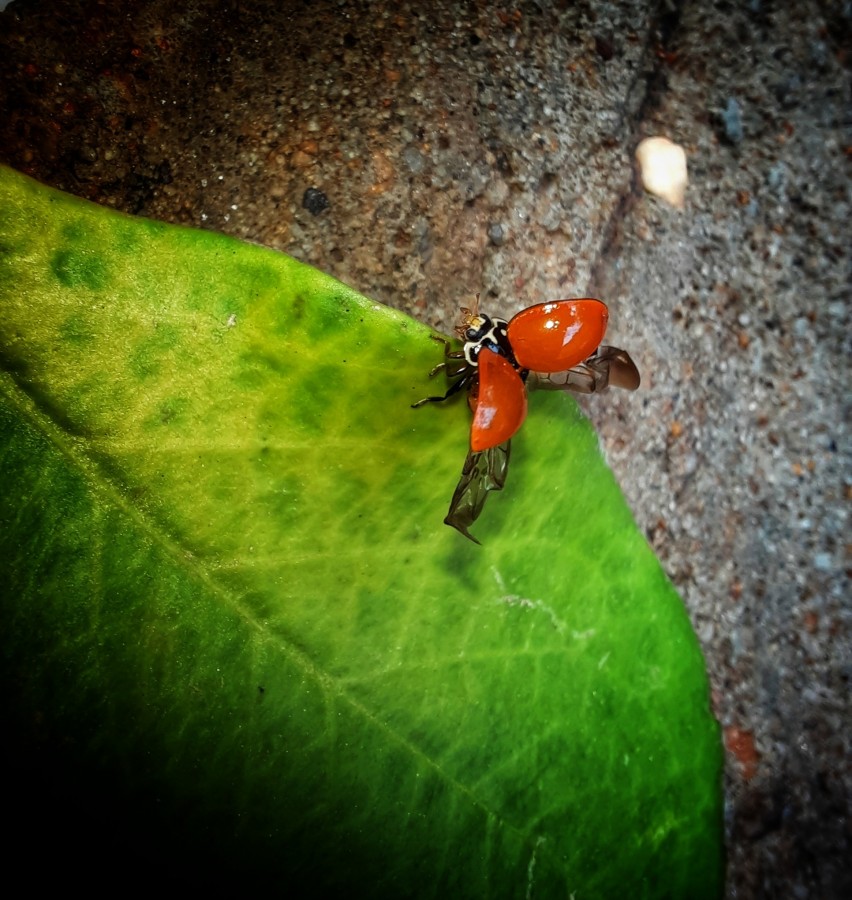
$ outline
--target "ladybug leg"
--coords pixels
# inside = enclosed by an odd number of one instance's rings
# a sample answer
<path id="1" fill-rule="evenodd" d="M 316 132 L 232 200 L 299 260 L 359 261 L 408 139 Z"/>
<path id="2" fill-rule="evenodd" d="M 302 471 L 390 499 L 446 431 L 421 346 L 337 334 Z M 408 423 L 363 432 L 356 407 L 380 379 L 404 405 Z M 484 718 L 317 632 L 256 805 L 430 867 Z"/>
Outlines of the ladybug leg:
<path id="1" fill-rule="evenodd" d="M 463 388 L 469 385 L 473 377 L 473 370 L 471 373 L 461 378 L 450 386 L 447 392 L 442 396 L 429 396 L 422 399 L 411 405 L 411 408 L 417 408 L 429 402 L 442 402 L 452 397 Z"/>
<path id="2" fill-rule="evenodd" d="M 434 367 L 429 373 L 430 377 L 438 373 L 439 371 L 446 370 L 449 377 L 454 377 L 462 372 L 467 365 L 463 350 L 451 350 L 452 343 L 439 335 L 431 335 L 433 340 L 444 345 L 444 352 L 445 360 Z"/>
<path id="3" fill-rule="evenodd" d="M 463 350 L 451 350 L 452 343 L 437 335 L 432 335 L 432 339 L 444 344 L 444 361 L 435 366 L 428 374 L 432 377 L 444 370 L 449 379 L 458 378 L 443 396 L 430 396 L 422 399 L 413 404 L 411 408 L 417 408 L 428 402 L 441 402 L 449 399 L 465 387 L 469 386 L 477 371 L 466 360 Z"/>
<path id="4" fill-rule="evenodd" d="M 457 357 L 453 356 L 446 361 L 439 364 L 430 371 L 429 375 L 432 377 L 441 371 L 445 371 L 448 378 L 454 378 L 464 374 L 467 370 L 471 368 L 462 355 Z M 458 354 L 462 351 L 456 351 Z"/>
<path id="5" fill-rule="evenodd" d="M 451 354 L 448 354 L 447 360 L 438 364 L 429 372 L 429 376 L 433 377 L 441 371 L 446 371 L 447 375 L 451 378 L 461 374 L 468 364 L 465 360 L 461 351 L 455 351 Z"/>

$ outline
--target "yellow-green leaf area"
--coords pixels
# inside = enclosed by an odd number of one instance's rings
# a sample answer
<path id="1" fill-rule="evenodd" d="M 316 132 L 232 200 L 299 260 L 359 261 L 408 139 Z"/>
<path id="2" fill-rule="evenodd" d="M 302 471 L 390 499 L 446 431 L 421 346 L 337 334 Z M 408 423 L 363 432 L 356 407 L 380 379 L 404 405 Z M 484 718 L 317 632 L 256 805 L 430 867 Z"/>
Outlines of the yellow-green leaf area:
<path id="1" fill-rule="evenodd" d="M 141 845 L 149 875 L 177 869 L 190 883 L 286 889 L 302 896 L 437 897 L 717 897 L 721 890 L 721 749 L 701 655 L 684 609 L 641 535 L 598 451 L 596 437 L 571 398 L 533 395 L 528 419 L 515 441 L 506 490 L 492 496 L 476 529 L 482 548 L 441 523 L 465 456 L 470 416 L 464 400 L 412 410 L 409 404 L 437 388 L 427 375 L 443 354 L 427 329 L 292 258 L 218 235 L 129 218 L 45 188 L 8 169 L 0 169 L 0 476 L 0 546 L 9 588 L 2 598 L 5 717 L 20 764 L 48 774 L 39 802 L 19 801 L 17 814 L 51 821 L 54 851 L 108 841 L 113 855 Z M 120 841 L 94 812 L 81 823 L 67 814 L 72 807 L 116 812 L 131 841 Z M 48 817 L 38 805 L 59 796 Z"/>

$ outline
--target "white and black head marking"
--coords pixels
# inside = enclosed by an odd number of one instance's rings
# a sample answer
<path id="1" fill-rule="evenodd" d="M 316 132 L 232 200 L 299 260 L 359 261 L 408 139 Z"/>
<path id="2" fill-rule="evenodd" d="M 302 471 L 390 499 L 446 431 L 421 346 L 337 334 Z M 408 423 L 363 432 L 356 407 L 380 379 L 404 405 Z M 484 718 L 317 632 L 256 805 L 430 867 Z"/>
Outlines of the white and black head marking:
<path id="1" fill-rule="evenodd" d="M 513 356 L 508 339 L 507 326 L 507 321 L 498 317 L 493 318 L 483 314 L 469 314 L 460 329 L 460 335 L 465 341 L 463 349 L 465 361 L 472 367 L 478 367 L 478 356 L 481 349 L 485 347 L 513 362 Z"/>

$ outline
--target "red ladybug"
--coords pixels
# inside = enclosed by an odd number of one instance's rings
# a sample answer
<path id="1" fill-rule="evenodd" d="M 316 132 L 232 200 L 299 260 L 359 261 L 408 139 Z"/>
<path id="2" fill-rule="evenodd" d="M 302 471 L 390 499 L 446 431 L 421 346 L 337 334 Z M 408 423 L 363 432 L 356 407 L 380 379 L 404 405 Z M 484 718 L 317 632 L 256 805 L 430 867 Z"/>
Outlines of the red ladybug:
<path id="1" fill-rule="evenodd" d="M 443 369 L 454 382 L 443 396 L 426 397 L 412 406 L 444 401 L 466 387 L 474 416 L 471 430 L 470 451 L 445 522 L 478 543 L 466 529 L 481 513 L 488 491 L 502 489 L 508 467 L 509 441 L 527 417 L 527 384 L 546 389 L 560 389 L 588 393 L 604 390 L 609 384 L 634 391 L 639 385 L 639 373 L 626 351 L 600 345 L 607 327 L 608 309 L 599 299 L 587 298 L 542 303 L 523 310 L 508 321 L 464 308 L 462 323 L 454 330 L 464 342 L 462 349 L 453 351 L 450 342 L 437 337 L 445 346 L 445 360 L 432 370 L 431 376 Z"/>

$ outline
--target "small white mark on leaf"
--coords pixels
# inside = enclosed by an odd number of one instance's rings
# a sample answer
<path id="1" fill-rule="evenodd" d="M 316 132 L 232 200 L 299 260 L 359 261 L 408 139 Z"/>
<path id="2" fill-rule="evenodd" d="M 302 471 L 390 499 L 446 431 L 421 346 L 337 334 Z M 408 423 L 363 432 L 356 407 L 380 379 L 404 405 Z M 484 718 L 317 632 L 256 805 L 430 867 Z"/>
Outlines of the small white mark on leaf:
<path id="1" fill-rule="evenodd" d="M 499 601 L 509 606 L 515 606 L 542 612 L 547 616 L 551 624 L 556 631 L 561 634 L 565 632 L 566 628 L 565 623 L 560 620 L 553 608 L 539 600 L 534 600 L 516 595 L 507 594 L 501 597 Z"/>
<path id="2" fill-rule="evenodd" d="M 538 836 L 533 846 L 532 852 L 528 866 L 527 877 L 526 900 L 531 900 L 534 882 L 534 872 L 535 868 L 537 851 L 540 845 L 544 843 L 545 837 Z"/>
<path id="3" fill-rule="evenodd" d="M 536 600 L 509 593 L 505 593 L 497 599 L 498 603 L 543 612 L 549 619 L 551 624 L 556 631 L 561 634 L 566 631 L 566 625 L 557 615 L 554 609 L 540 600 Z M 506 592 L 506 586 L 501 574 L 493 565 L 491 570 L 497 584 L 501 591 Z"/>
<path id="4" fill-rule="evenodd" d="M 572 630 L 571 635 L 572 639 L 577 640 L 588 640 L 595 636 L 596 632 L 596 629 L 588 629 L 583 631 Z"/>
<path id="5" fill-rule="evenodd" d="M 228 328 L 233 328 L 236 324 L 237 318 L 236 313 L 231 313 L 228 317 L 226 324 Z"/>

